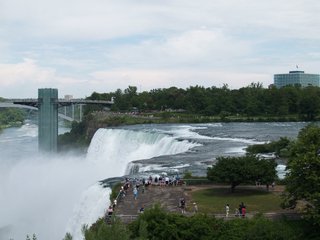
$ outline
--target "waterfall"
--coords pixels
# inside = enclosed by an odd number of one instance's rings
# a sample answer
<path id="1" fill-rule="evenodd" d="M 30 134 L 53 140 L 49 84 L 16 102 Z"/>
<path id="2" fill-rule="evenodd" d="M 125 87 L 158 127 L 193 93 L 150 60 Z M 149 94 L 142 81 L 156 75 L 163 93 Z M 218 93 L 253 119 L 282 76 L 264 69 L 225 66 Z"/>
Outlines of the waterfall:
<path id="1" fill-rule="evenodd" d="M 125 175 L 128 166 L 132 161 L 137 160 L 148 159 L 159 156 L 177 154 L 187 151 L 198 144 L 190 142 L 186 140 L 181 141 L 172 136 L 157 132 L 149 132 L 118 129 L 99 129 L 95 134 L 88 149 L 86 160 L 91 167 L 88 171 L 98 180 Z M 67 231 L 71 232 L 75 240 L 81 240 L 81 225 L 86 224 L 90 225 L 102 216 L 109 203 L 109 197 L 110 189 L 105 189 L 97 183 L 83 192 L 78 202 L 74 208 L 74 213 L 68 224 Z"/>
<path id="2" fill-rule="evenodd" d="M 99 129 L 95 134 L 88 149 L 87 160 L 93 162 L 98 165 L 101 172 L 99 176 L 102 178 L 106 178 L 124 175 L 128 164 L 129 163 L 135 160 L 149 159 L 154 157 L 166 155 L 172 155 L 188 151 L 190 149 L 198 144 L 190 142 L 186 140 L 180 141 L 173 137 L 165 134 L 130 130 L 116 129 Z"/>

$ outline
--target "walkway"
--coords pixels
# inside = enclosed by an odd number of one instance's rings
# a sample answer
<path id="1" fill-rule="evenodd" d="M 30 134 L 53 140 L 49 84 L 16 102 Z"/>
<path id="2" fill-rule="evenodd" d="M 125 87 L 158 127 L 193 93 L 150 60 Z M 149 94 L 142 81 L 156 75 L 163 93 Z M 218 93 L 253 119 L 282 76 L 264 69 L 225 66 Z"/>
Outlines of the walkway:
<path id="1" fill-rule="evenodd" d="M 137 217 L 139 210 L 143 205 L 145 209 L 151 208 L 153 205 L 158 204 L 164 209 L 170 212 L 180 212 L 180 208 L 178 207 L 180 198 L 185 198 L 188 205 L 189 201 L 189 197 L 185 194 L 184 187 L 180 186 L 157 186 L 151 185 L 147 187 L 146 186 L 143 194 L 140 186 L 140 188 L 138 196 L 136 200 L 134 198 L 132 188 L 129 188 L 126 195 L 118 204 L 115 210 L 115 214 L 121 217 L 123 221 L 127 222 Z"/>
<path id="2" fill-rule="evenodd" d="M 132 188 L 129 188 L 125 197 L 120 201 L 119 201 L 115 210 L 115 215 L 121 218 L 123 222 L 127 223 L 132 221 L 136 219 L 139 214 L 139 210 L 143 205 L 145 209 L 151 208 L 154 204 L 159 204 L 161 207 L 169 212 L 174 212 L 181 213 L 179 206 L 179 201 L 182 197 L 186 199 L 186 206 L 189 211 L 185 214 L 190 215 L 194 214 L 190 211 L 192 208 L 192 203 L 190 195 L 190 191 L 195 191 L 196 189 L 212 187 L 222 187 L 220 186 L 207 185 L 203 186 L 157 186 L 151 185 L 145 188 L 144 194 L 140 186 L 140 188 L 137 200 L 134 199 Z M 294 212 L 290 211 L 283 211 L 285 212 L 269 213 L 264 214 L 267 218 L 272 219 L 278 219 L 285 216 L 291 219 L 295 219 L 300 218 L 300 215 Z M 226 219 L 224 214 L 214 214 L 214 216 L 218 218 L 222 218 Z M 249 218 L 253 217 L 253 214 L 247 213 L 245 217 Z M 227 219 L 232 219 L 236 217 L 231 213 Z M 281 191 L 282 189 L 278 188 L 274 191 Z"/>

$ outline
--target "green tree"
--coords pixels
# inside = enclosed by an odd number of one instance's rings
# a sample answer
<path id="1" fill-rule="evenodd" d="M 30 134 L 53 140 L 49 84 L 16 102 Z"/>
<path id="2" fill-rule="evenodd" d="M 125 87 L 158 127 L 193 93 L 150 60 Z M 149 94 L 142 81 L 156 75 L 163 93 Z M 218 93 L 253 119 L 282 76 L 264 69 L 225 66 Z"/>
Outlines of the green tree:
<path id="1" fill-rule="evenodd" d="M 129 240 L 129 233 L 125 225 L 116 218 L 113 218 L 111 224 L 107 224 L 104 219 L 101 218 L 89 228 L 85 225 L 83 226 L 82 231 L 86 240 Z"/>
<path id="2" fill-rule="evenodd" d="M 187 217 L 179 214 L 175 214 L 167 212 L 159 207 L 159 205 L 157 205 L 151 209 L 147 209 L 144 213 L 140 215 L 138 219 L 129 225 L 130 230 L 132 239 L 155 239 L 153 240 L 162 239 L 172 240 L 181 239 L 217 239 L 223 228 L 223 221 L 204 215 L 197 214 L 193 216 Z M 141 232 L 141 228 L 146 228 L 147 233 L 146 235 L 145 229 Z"/>
<path id="3" fill-rule="evenodd" d="M 315 120 L 317 114 L 319 113 L 320 105 L 319 89 L 314 87 L 309 87 L 302 90 L 302 95 L 299 106 L 300 110 L 300 113 L 305 116 L 306 120 L 311 121 Z"/>
<path id="4" fill-rule="evenodd" d="M 236 186 L 242 183 L 248 183 L 253 182 L 259 179 L 265 183 L 270 183 L 275 180 L 276 174 L 275 167 L 276 165 L 273 160 L 260 160 L 256 157 L 252 155 L 240 157 L 221 157 L 217 158 L 216 164 L 211 167 L 207 169 L 207 175 L 208 179 L 217 182 L 223 183 L 227 183 L 231 185 L 231 191 L 234 192 Z"/>
<path id="5" fill-rule="evenodd" d="M 277 164 L 274 160 L 266 159 L 261 159 L 260 161 L 259 159 L 258 165 L 256 169 L 257 172 L 256 179 L 259 179 L 260 183 L 266 185 L 268 190 L 269 190 L 269 186 L 275 181 L 277 172 L 276 173 L 276 168 Z"/>
<path id="6" fill-rule="evenodd" d="M 20 109 L 10 108 L 3 108 L 5 109 L 0 109 L 0 125 L 6 125 L 19 122 L 22 123 L 24 120 L 26 115 L 24 111 Z"/>
<path id="7" fill-rule="evenodd" d="M 64 240 L 71 240 L 74 238 L 72 236 L 68 231 L 63 239 Z"/>
<path id="8" fill-rule="evenodd" d="M 157 240 L 173 240 L 184 239 L 188 240 L 199 239 L 203 240 L 214 239 L 227 240 L 231 239 L 236 240 L 244 239 L 257 240 L 281 240 L 318 239 L 318 229 L 309 225 L 303 220 L 298 221 L 276 220 L 269 220 L 260 215 L 256 216 L 251 219 L 231 219 L 227 221 L 203 214 L 197 214 L 190 216 L 186 216 L 179 214 L 167 212 L 157 205 L 148 209 L 130 224 L 124 225 L 118 221 L 114 222 L 110 225 L 106 225 L 104 221 L 100 219 L 89 228 L 86 226 L 83 228 L 86 240 L 122 239 L 127 239 L 144 240 L 148 239 Z M 116 228 L 116 231 L 111 230 Z"/>
<path id="9" fill-rule="evenodd" d="M 207 99 L 206 89 L 203 87 L 196 85 L 198 86 L 188 88 L 187 91 L 186 95 L 187 107 L 191 112 L 197 113 L 201 113 L 205 109 L 208 104 Z"/>
<path id="10" fill-rule="evenodd" d="M 279 140 L 270 142 L 270 143 L 259 144 L 251 145 L 246 148 L 247 153 L 251 154 L 266 153 L 271 153 L 273 152 L 280 156 L 282 151 L 288 151 L 288 149 L 292 143 L 289 139 L 285 137 L 281 137 Z"/>
<path id="11" fill-rule="evenodd" d="M 302 202 L 305 206 L 306 216 L 314 224 L 320 226 L 320 156 L 319 152 L 320 146 L 320 127 L 313 125 L 309 125 L 300 131 L 297 141 L 293 147 L 292 154 L 287 166 L 288 171 L 287 178 L 286 192 L 284 202 L 284 207 L 295 207 L 298 201 Z"/>

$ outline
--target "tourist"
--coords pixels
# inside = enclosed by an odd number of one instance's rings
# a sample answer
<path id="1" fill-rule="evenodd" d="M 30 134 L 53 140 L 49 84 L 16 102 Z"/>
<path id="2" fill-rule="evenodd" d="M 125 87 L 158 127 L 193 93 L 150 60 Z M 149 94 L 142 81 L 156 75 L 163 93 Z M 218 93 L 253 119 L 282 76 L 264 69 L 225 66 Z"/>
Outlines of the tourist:
<path id="1" fill-rule="evenodd" d="M 113 206 L 112 207 L 114 211 L 115 209 L 117 204 L 117 200 L 116 198 L 113 202 Z"/>
<path id="2" fill-rule="evenodd" d="M 175 179 L 176 181 L 175 185 L 177 185 L 175 186 L 180 185 L 180 176 L 178 175 L 177 174 Z"/>
<path id="3" fill-rule="evenodd" d="M 242 218 L 245 218 L 246 212 L 246 207 L 244 205 L 242 208 Z"/>
<path id="4" fill-rule="evenodd" d="M 123 186 L 120 190 L 119 195 L 120 200 L 125 197 L 125 192 L 123 188 Z"/>
<path id="5" fill-rule="evenodd" d="M 225 209 L 226 213 L 226 217 L 230 216 L 229 215 L 229 213 L 230 207 L 229 209 L 229 204 L 226 204 Z"/>
<path id="6" fill-rule="evenodd" d="M 156 186 L 157 184 L 158 186 L 158 180 L 157 175 L 154 180 Z"/>
<path id="7" fill-rule="evenodd" d="M 167 187 L 169 184 L 169 177 L 166 176 L 165 179 L 165 183 Z"/>
<path id="8" fill-rule="evenodd" d="M 181 213 L 184 214 L 185 214 L 186 210 L 185 212 L 186 203 L 184 198 L 180 198 L 180 203 Z"/>
<path id="9" fill-rule="evenodd" d="M 195 201 L 193 204 L 193 212 L 196 213 L 198 212 L 198 207 Z"/>
<path id="10" fill-rule="evenodd" d="M 133 191 L 135 201 L 136 200 L 138 195 L 138 191 L 136 187 L 134 187 Z"/>
<path id="11" fill-rule="evenodd" d="M 240 214 L 239 209 L 235 208 L 235 217 L 240 217 Z"/>
<path id="12" fill-rule="evenodd" d="M 243 202 L 241 202 L 241 204 L 239 206 L 239 211 L 240 215 L 244 218 L 246 214 L 246 208 Z"/>
<path id="13" fill-rule="evenodd" d="M 143 204 L 139 210 L 139 213 L 143 213 L 144 211 L 144 207 Z"/>
<path id="14" fill-rule="evenodd" d="M 107 214 L 110 218 L 111 217 L 113 213 L 113 209 L 111 205 L 110 205 L 108 209 L 107 210 Z"/>

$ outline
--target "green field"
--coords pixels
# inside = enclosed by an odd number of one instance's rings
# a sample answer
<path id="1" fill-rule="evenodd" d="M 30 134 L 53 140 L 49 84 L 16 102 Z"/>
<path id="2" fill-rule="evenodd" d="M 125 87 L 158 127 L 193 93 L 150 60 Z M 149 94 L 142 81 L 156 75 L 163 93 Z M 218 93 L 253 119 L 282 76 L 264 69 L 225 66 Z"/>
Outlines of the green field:
<path id="1" fill-rule="evenodd" d="M 261 213 L 282 211 L 280 205 L 282 201 L 278 193 L 268 192 L 264 190 L 258 189 L 238 189 L 233 193 L 230 192 L 230 189 L 226 188 L 213 188 L 209 189 L 199 190 L 191 192 L 192 200 L 198 204 L 199 212 L 220 214 L 219 213 L 225 214 L 225 205 L 229 203 L 230 209 L 230 215 L 234 214 L 236 209 L 242 201 L 246 205 L 247 213 L 251 213 L 251 214 L 260 212 Z"/>

